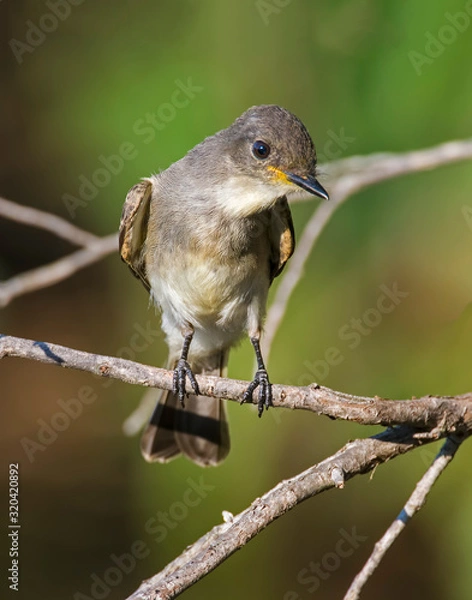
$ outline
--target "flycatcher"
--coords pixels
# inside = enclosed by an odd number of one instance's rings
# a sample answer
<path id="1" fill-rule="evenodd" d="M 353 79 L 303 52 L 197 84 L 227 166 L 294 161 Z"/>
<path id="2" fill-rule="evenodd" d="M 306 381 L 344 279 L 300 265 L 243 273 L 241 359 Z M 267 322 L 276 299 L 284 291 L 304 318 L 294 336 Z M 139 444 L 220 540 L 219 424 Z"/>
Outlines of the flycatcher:
<path id="1" fill-rule="evenodd" d="M 284 108 L 274 105 L 263 105 L 250 108 L 229 127 L 207 138 L 166 170 L 143 180 L 129 191 L 124 206 L 120 226 L 120 250 L 122 258 L 141 280 L 162 313 L 162 326 L 169 348 L 168 368 L 174 370 L 173 391 L 160 391 L 159 401 L 142 438 L 141 449 L 146 461 L 167 462 L 182 453 L 200 466 L 217 465 L 227 456 L 230 446 L 225 404 L 221 399 L 199 398 L 199 389 L 194 374 L 225 376 L 230 348 L 247 332 L 255 351 L 258 369 L 241 401 L 252 401 L 253 392 L 258 388 L 258 415 L 272 404 L 271 386 L 259 345 L 269 288 L 272 282 L 281 272 L 294 250 L 295 243 L 293 226 L 287 196 L 305 191 L 328 200 L 328 194 L 316 178 L 316 153 L 311 137 L 300 120 Z M 192 394 L 186 395 L 187 377 L 193 390 Z"/>

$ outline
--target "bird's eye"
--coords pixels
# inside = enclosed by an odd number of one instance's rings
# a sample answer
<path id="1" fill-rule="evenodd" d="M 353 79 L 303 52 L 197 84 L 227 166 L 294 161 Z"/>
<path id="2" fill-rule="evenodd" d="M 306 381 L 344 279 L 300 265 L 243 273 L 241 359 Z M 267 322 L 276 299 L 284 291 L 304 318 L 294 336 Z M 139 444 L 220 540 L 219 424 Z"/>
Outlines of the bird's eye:
<path id="1" fill-rule="evenodd" d="M 252 151 L 255 157 L 259 159 L 265 159 L 269 156 L 270 152 L 270 146 L 265 142 L 260 140 L 256 140 L 258 141 L 255 141 L 252 147 Z"/>

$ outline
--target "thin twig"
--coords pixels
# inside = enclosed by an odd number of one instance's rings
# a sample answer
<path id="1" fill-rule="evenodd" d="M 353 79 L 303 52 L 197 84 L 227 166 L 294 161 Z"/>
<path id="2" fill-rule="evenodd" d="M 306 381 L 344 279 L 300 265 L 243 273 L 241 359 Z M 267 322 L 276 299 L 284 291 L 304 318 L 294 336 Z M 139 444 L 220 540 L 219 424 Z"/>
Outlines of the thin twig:
<path id="1" fill-rule="evenodd" d="M 187 549 L 159 573 L 144 582 L 127 600 L 171 600 L 212 571 L 275 520 L 305 500 L 334 487 L 339 487 L 333 473 L 343 472 L 345 482 L 357 475 L 371 471 L 381 464 L 413 449 L 421 444 L 408 427 L 401 428 L 391 429 L 371 438 L 358 440 L 349 443 L 331 457 L 288 480 L 283 481 L 263 496 L 253 502 L 251 506 L 225 523 L 215 527 Z"/>
<path id="2" fill-rule="evenodd" d="M 382 537 L 375 545 L 373 552 L 362 569 L 354 579 L 343 600 L 358 600 L 363 587 L 372 575 L 391 546 L 412 518 L 425 504 L 426 498 L 436 481 L 453 458 L 463 440 L 448 438 L 426 473 L 418 483 L 414 491 L 400 513 Z"/>
<path id="3" fill-rule="evenodd" d="M 265 332 L 262 342 L 263 355 L 268 359 L 273 341 L 286 311 L 291 295 L 302 276 L 306 262 L 318 238 L 331 217 L 340 205 L 355 193 L 362 189 L 391 178 L 425 170 L 455 162 L 472 158 L 472 139 L 449 142 L 427 149 L 403 153 L 381 153 L 365 156 L 354 156 L 323 165 L 320 169 L 326 173 L 328 180 L 332 182 L 329 188 L 330 200 L 319 205 L 305 228 L 294 254 L 288 264 L 284 275 L 268 312 L 265 324 Z M 293 200 L 307 200 L 308 196 L 299 196 Z"/>
<path id="4" fill-rule="evenodd" d="M 87 246 L 53 262 L 20 274 L 0 283 L 0 308 L 5 306 L 18 296 L 51 286 L 67 278 L 85 267 L 90 265 L 117 250 L 118 246 L 117 234 L 113 234 L 98 239 Z"/>
<path id="5" fill-rule="evenodd" d="M 35 208 L 22 205 L 0 197 L 0 217 L 6 218 L 27 225 L 45 230 L 74 244 L 80 246 L 87 246 L 96 242 L 101 238 L 95 235 L 77 227 L 59 216 Z"/>
<path id="6" fill-rule="evenodd" d="M 268 361 L 273 341 L 283 319 L 291 296 L 302 277 L 306 262 L 309 257 L 316 242 L 330 218 L 339 204 L 330 201 L 320 204 L 304 229 L 295 251 L 287 266 L 285 274 L 276 291 L 274 299 L 268 310 L 264 328 L 264 334 L 261 341 L 261 348 L 264 358 Z"/>
<path id="7" fill-rule="evenodd" d="M 155 389 L 149 389 L 140 400 L 138 405 L 123 423 L 122 428 L 124 434 L 131 437 L 138 434 L 149 419 L 156 404 L 157 400 L 157 395 Z"/>
<path id="8" fill-rule="evenodd" d="M 422 441 L 436 439 L 455 432 L 468 432 L 472 427 L 472 392 L 453 397 L 427 396 L 410 400 L 388 400 L 350 395 L 314 384 L 304 387 L 273 385 L 273 406 L 278 407 L 306 410 L 333 418 L 352 421 L 366 425 L 408 425 L 432 431 L 428 437 L 419 431 L 418 439 Z M 8 356 L 29 359 L 53 365 L 85 371 L 104 377 L 109 377 L 131 384 L 170 390 L 173 385 L 173 372 L 124 359 L 85 352 L 46 342 L 39 342 L 0 334 L 0 359 Z M 197 375 L 196 377 L 202 396 L 222 398 L 239 402 L 249 383 L 247 382 L 211 376 Z"/>
<path id="9" fill-rule="evenodd" d="M 371 155 L 350 157 L 324 165 L 323 169 L 327 172 L 328 176 L 337 180 L 344 179 L 336 193 L 342 193 L 345 187 L 349 189 L 351 194 L 362 188 L 397 176 L 434 169 L 436 167 L 472 158 L 472 138 L 461 140 L 453 140 L 428 148 L 402 153 L 376 153 Z M 352 176 L 354 179 L 345 179 Z"/>

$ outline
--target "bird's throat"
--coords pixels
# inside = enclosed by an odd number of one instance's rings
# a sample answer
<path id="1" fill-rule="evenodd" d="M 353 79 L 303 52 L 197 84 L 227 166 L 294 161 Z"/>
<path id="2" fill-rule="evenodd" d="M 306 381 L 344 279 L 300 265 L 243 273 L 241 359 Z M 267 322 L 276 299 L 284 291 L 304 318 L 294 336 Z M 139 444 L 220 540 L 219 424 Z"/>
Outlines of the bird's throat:
<path id="1" fill-rule="evenodd" d="M 244 218 L 258 213 L 274 205 L 277 200 L 286 193 L 285 187 L 289 188 L 289 186 L 281 185 L 274 185 L 268 182 L 261 182 L 254 178 L 238 176 L 240 177 L 231 177 L 214 189 L 212 198 L 219 208 L 227 215 L 233 218 Z"/>

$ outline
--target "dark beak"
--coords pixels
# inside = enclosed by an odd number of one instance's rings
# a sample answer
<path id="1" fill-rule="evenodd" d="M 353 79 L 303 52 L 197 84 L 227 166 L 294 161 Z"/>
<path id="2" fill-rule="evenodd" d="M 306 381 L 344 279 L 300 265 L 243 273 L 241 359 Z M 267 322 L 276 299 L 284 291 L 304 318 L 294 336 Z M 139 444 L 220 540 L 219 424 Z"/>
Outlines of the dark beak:
<path id="1" fill-rule="evenodd" d="M 317 179 L 311 176 L 307 176 L 303 177 L 289 172 L 285 172 L 288 180 L 297 185 L 308 192 L 326 200 L 329 200 L 329 196 L 327 192 L 323 187 L 318 181 Z"/>

